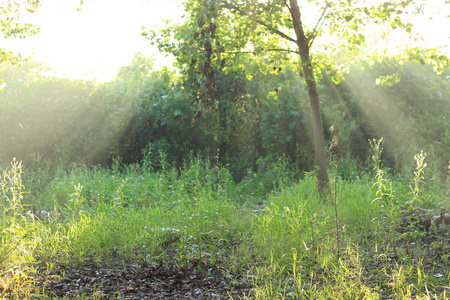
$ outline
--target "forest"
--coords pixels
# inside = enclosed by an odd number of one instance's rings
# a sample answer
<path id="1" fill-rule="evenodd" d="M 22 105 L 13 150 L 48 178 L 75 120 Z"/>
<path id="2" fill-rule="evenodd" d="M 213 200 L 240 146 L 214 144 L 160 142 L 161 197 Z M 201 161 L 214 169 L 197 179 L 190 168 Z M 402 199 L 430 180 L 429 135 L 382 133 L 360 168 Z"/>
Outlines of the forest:
<path id="1" fill-rule="evenodd" d="M 450 289 L 450 58 L 438 49 L 411 46 L 394 55 L 381 54 L 367 44 L 372 31 L 385 35 L 396 28 L 412 34 L 413 25 L 402 18 L 418 13 L 429 1 L 408 1 L 372 2 L 356 1 L 238 0 L 186 0 L 184 4 L 187 17 L 180 24 L 168 23 L 158 32 L 142 26 L 142 38 L 176 59 L 174 67 L 155 68 L 155 60 L 140 53 L 110 81 L 100 83 L 46 75 L 48 65 L 1 50 L 0 76 L 0 295 L 5 299 L 449 299 Z M 1 18 L 4 37 L 38 34 L 29 24 L 20 24 L 3 14 Z M 0 4 L 2 11 L 18 17 L 21 5 L 39 11 L 39 1 L 27 0 L 16 6 Z M 310 10 L 315 18 L 310 29 L 304 18 Z M 364 30 L 369 23 L 377 30 Z"/>

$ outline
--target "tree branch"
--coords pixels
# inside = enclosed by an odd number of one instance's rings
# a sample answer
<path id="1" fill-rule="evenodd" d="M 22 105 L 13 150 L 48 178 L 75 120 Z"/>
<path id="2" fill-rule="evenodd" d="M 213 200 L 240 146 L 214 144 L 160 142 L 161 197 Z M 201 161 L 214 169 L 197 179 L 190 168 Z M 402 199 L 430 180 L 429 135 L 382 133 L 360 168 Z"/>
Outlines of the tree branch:
<path id="1" fill-rule="evenodd" d="M 299 51 L 297 51 L 289 49 L 268 49 L 262 48 L 261 51 L 281 52 L 285 52 L 299 54 Z M 215 53 L 232 54 L 252 54 L 255 52 L 253 51 L 229 51 L 231 52 L 223 51 L 214 51 Z"/>
<path id="2" fill-rule="evenodd" d="M 311 47 L 314 41 L 317 36 L 319 30 L 322 25 L 324 20 L 322 20 L 324 17 L 327 10 L 327 9 L 332 5 L 328 2 L 327 1 L 324 9 L 317 23 L 314 28 L 312 33 L 312 37 L 310 38 L 309 47 Z"/>
<path id="3" fill-rule="evenodd" d="M 307 58 L 306 62 L 307 61 L 309 61 L 309 41 L 304 32 L 303 25 L 301 19 L 301 15 L 300 8 L 299 8 L 297 0 L 290 0 L 291 8 L 292 20 L 294 29 L 297 39 L 297 44 L 299 47 L 300 51 L 304 50 L 308 50 L 308 58 L 306 57 L 302 57 L 302 60 Z"/>
<path id="4" fill-rule="evenodd" d="M 248 16 L 256 22 L 261 25 L 265 27 L 270 31 L 275 33 L 287 40 L 293 42 L 297 44 L 297 41 L 281 31 L 276 29 L 262 21 L 253 16 L 246 14 Z M 245 14 L 245 12 L 235 5 L 233 5 L 233 8 L 237 11 L 241 12 Z"/>
<path id="5" fill-rule="evenodd" d="M 281 52 L 287 52 L 292 53 L 299 54 L 299 51 L 292 50 L 288 49 L 262 49 L 265 51 Z"/>
<path id="6" fill-rule="evenodd" d="M 251 17 L 254 21 L 261 25 L 265 27 L 270 31 L 274 32 L 284 38 L 288 40 L 288 41 L 295 42 L 293 43 L 297 44 L 297 41 L 286 34 L 278 30 L 263 22 L 253 17 Z"/>
<path id="7" fill-rule="evenodd" d="M 289 5 L 286 0 L 283 0 L 284 3 L 286 7 L 287 7 L 291 14 L 292 15 L 291 7 Z"/>

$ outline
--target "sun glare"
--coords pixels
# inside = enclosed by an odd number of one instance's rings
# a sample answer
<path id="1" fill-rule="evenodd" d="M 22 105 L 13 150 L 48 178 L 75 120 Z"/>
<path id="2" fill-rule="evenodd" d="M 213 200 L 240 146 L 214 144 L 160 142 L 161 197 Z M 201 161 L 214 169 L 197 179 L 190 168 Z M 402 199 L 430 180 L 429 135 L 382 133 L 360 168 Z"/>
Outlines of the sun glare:
<path id="1" fill-rule="evenodd" d="M 115 0 L 86 0 L 79 11 L 79 0 L 65 1 L 51 0 L 45 2 L 37 13 L 25 17 L 26 20 L 40 26 L 41 31 L 38 35 L 21 40 L 14 40 L 10 39 L 5 41 L 9 48 L 26 56 L 32 56 L 34 60 L 43 62 L 52 66 L 56 75 L 79 79 L 105 81 L 113 79 L 116 75 L 120 67 L 130 63 L 135 53 L 140 52 L 147 56 L 154 56 L 158 60 L 168 64 L 172 62 L 159 56 L 157 49 L 141 36 L 141 26 L 159 28 L 163 23 L 163 19 L 178 18 L 183 10 L 173 1 L 162 1 L 152 0 L 148 1 L 134 0 L 125 1 Z"/>
<path id="2" fill-rule="evenodd" d="M 76 79 L 107 81 L 115 77 L 120 67 L 130 63 L 135 53 L 140 52 L 149 57 L 155 56 L 156 62 L 156 68 L 173 63 L 173 58 L 167 58 L 141 36 L 141 25 L 156 30 L 163 25 L 163 19 L 179 20 L 183 13 L 183 9 L 176 0 L 165 1 L 153 0 L 86 0 L 79 11 L 79 0 L 62 1 L 58 0 L 47 0 L 36 14 L 24 16 L 25 20 L 40 26 L 41 31 L 38 35 L 22 40 L 9 39 L 0 41 L 0 45 L 26 56 L 32 56 L 34 60 L 43 62 L 53 67 L 54 75 L 63 76 Z M 447 15 L 450 15 L 450 5 L 446 5 L 443 1 L 430 2 L 424 10 L 422 15 L 417 16 L 413 21 L 414 27 L 425 39 L 419 43 L 428 47 L 440 47 L 444 53 L 449 54 L 449 48 L 442 48 L 449 43 L 449 32 L 443 29 L 449 26 Z M 409 40 L 403 35 L 394 33 L 389 41 L 377 41 L 378 46 L 393 49 L 403 46 Z"/>

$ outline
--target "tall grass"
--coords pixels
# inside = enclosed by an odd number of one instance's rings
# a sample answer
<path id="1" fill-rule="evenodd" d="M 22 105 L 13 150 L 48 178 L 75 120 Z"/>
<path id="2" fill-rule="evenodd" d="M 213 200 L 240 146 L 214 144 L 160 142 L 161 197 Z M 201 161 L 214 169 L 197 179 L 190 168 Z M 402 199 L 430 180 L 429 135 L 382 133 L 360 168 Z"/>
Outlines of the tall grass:
<path id="1" fill-rule="evenodd" d="M 36 267 L 34 253 L 37 246 L 40 241 L 38 233 L 41 229 L 40 224 L 35 220 L 33 215 L 26 212 L 23 203 L 24 187 L 22 183 L 22 164 L 14 159 L 9 169 L 2 170 L 0 176 L 0 264 L 0 269 L 2 273 L 0 279 L 0 291 L 2 294 L 14 291 L 18 298 L 29 293 L 33 282 L 32 274 L 36 274 Z"/>
<path id="2" fill-rule="evenodd" d="M 246 274 L 253 279 L 254 287 L 247 296 L 253 299 L 330 299 L 379 298 L 386 286 L 392 286 L 391 295 L 417 295 L 426 288 L 430 278 L 424 274 L 424 267 L 398 249 L 398 234 L 395 229 L 399 222 L 399 211 L 410 206 L 411 196 L 416 197 L 420 185 L 410 184 L 417 192 L 412 196 L 408 182 L 391 179 L 387 173 L 380 175 L 361 174 L 351 181 L 345 181 L 336 172 L 334 180 L 339 201 L 336 207 L 329 201 L 323 201 L 317 191 L 314 176 L 307 174 L 296 181 L 281 160 L 266 166 L 266 173 L 251 174 L 239 184 L 235 183 L 226 167 L 209 165 L 208 160 L 194 158 L 180 171 L 167 167 L 155 172 L 148 164 L 124 166 L 117 162 L 113 169 L 93 168 L 74 165 L 54 167 L 51 173 L 47 168 L 42 182 L 36 177 L 43 172 L 26 170 L 15 160 L 10 167 L 2 171 L 1 186 L 1 228 L 0 263 L 3 271 L 1 294 L 7 295 L 19 294 L 22 298 L 31 297 L 34 275 L 40 266 L 48 271 L 58 265 L 76 266 L 95 263 L 100 266 L 159 263 L 196 268 L 201 272 L 213 265 L 234 274 Z M 393 267 L 388 257 L 395 254 L 403 257 L 405 266 Z M 340 233 L 341 251 L 337 258 L 336 232 Z M 422 199 L 435 192 L 424 189 L 419 191 Z M 22 181 L 22 176 L 29 176 L 23 180 L 38 191 L 28 190 Z M 389 188 L 387 200 L 385 188 L 380 191 L 379 181 Z M 261 187 L 270 183 L 275 188 L 270 192 Z M 335 222 L 336 208 L 339 216 L 339 228 Z M 412 288 L 410 278 L 417 278 Z M 420 181 L 424 175 L 420 168 Z"/>

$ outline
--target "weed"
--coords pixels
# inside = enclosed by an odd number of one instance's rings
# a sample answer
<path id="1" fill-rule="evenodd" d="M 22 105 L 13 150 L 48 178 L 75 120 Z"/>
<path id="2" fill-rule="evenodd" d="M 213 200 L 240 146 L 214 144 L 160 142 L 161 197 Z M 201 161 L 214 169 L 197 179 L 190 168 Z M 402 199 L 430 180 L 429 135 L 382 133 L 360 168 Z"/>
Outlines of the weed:
<path id="1" fill-rule="evenodd" d="M 0 237 L 1 241 L 0 248 L 0 269 L 2 270 L 0 294 L 6 295 L 11 294 L 24 295 L 28 294 L 33 283 L 33 279 L 32 274 L 36 273 L 34 252 L 38 241 L 36 233 L 40 228 L 39 223 L 36 222 L 32 214 L 26 213 L 22 203 L 24 187 L 22 183 L 22 164 L 14 159 L 11 164 L 10 168 L 3 170 L 0 179 L 0 198 L 1 228 Z"/>
<path id="2" fill-rule="evenodd" d="M 382 168 L 381 160 L 381 156 L 383 149 L 381 146 L 383 139 L 382 137 L 380 140 L 376 141 L 376 139 L 370 140 L 369 141 L 370 146 L 372 151 L 372 159 L 375 165 L 373 170 L 376 172 L 375 179 L 376 177 L 376 182 L 372 185 L 377 187 L 376 198 L 371 202 L 380 202 L 381 208 L 384 208 L 391 204 L 393 199 L 394 199 L 393 192 L 392 182 L 386 179 L 385 176 L 386 172 Z"/>
<path id="3" fill-rule="evenodd" d="M 15 292 L 30 296 L 37 264 L 52 269 L 61 266 L 78 266 L 93 263 L 97 265 L 122 267 L 137 263 L 173 265 L 194 269 L 207 279 L 213 264 L 231 275 L 240 274 L 253 281 L 253 288 L 247 296 L 253 299 L 358 299 L 433 297 L 443 296 L 446 276 L 436 277 L 447 273 L 448 267 L 440 266 L 448 262 L 444 240 L 448 238 L 442 226 L 426 232 L 409 229 L 403 233 L 396 232 L 395 215 L 409 198 L 407 187 L 397 180 L 391 180 L 381 165 L 375 166 L 376 184 L 369 175 L 361 175 L 357 180 L 347 181 L 335 175 L 334 201 L 323 202 L 317 192 L 314 177 L 306 175 L 296 183 L 289 184 L 291 178 L 279 180 L 279 188 L 256 195 L 248 186 L 258 187 L 260 182 L 272 182 L 283 173 L 259 174 L 241 184 L 234 183 L 227 169 L 196 157 L 182 171 L 158 166 L 158 171 L 151 171 L 150 165 L 132 166 L 117 165 L 115 170 L 71 165 L 40 187 L 30 211 L 47 212 L 40 222 L 23 204 L 22 166 L 15 161 L 2 175 L 2 225 L 1 264 L 5 271 L 3 279 L 4 294 Z M 374 163 L 380 163 L 381 141 L 372 141 L 378 154 L 374 153 Z M 443 235 L 428 246 L 424 243 L 433 235 Z M 429 253 L 439 261 L 431 271 Z M 394 188 L 400 198 L 393 198 Z M 84 297 L 106 296 L 89 294 Z M 425 196 L 427 191 L 421 191 L 421 198 Z"/>
<path id="4" fill-rule="evenodd" d="M 332 154 L 332 158 L 335 169 L 334 192 L 333 206 L 334 206 L 335 219 L 336 241 L 337 247 L 336 254 L 338 261 L 340 257 L 340 231 L 338 211 L 338 202 L 337 198 L 338 198 L 337 188 L 338 174 L 339 166 L 341 159 L 339 153 L 338 144 L 338 140 L 337 136 L 334 132 L 334 126 L 332 124 L 331 129 L 333 136 L 333 138 L 330 146 L 330 150 Z"/>
<path id="5" fill-rule="evenodd" d="M 415 206 L 416 202 L 420 202 L 419 195 L 419 184 L 424 182 L 423 181 L 424 177 L 423 178 L 424 170 L 424 169 L 427 165 L 424 161 L 426 157 L 426 153 L 422 153 L 424 152 L 422 150 L 421 153 L 415 155 L 414 158 L 416 161 L 416 168 L 414 172 L 413 185 L 410 185 L 411 192 L 412 196 L 412 198 L 409 202 L 410 208 L 411 209 Z"/>

